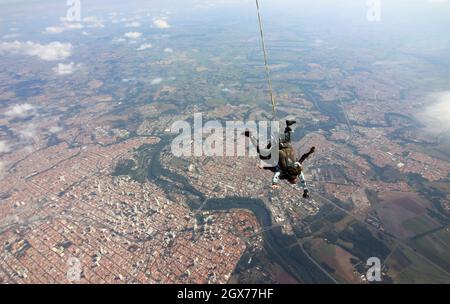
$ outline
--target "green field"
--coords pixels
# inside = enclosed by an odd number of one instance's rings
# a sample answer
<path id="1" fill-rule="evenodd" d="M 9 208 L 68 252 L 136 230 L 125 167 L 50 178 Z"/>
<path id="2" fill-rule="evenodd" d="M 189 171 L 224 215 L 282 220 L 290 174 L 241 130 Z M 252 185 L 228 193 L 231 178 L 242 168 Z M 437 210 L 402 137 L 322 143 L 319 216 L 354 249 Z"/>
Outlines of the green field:
<path id="1" fill-rule="evenodd" d="M 401 249 L 396 249 L 396 251 L 387 262 L 390 269 L 389 274 L 392 279 L 397 283 L 426 284 L 450 284 L 450 275 L 435 267 L 409 249 L 405 248 Z M 401 250 L 401 252 L 397 251 Z"/>

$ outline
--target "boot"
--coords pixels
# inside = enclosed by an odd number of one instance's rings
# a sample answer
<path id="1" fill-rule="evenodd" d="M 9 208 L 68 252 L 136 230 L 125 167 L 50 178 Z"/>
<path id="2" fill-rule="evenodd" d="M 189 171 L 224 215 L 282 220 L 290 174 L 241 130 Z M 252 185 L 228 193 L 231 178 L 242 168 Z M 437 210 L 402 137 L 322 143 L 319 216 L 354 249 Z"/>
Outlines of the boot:
<path id="1" fill-rule="evenodd" d="M 297 123 L 296 122 L 295 120 L 286 120 L 286 124 L 288 128 L 289 127 Z"/>

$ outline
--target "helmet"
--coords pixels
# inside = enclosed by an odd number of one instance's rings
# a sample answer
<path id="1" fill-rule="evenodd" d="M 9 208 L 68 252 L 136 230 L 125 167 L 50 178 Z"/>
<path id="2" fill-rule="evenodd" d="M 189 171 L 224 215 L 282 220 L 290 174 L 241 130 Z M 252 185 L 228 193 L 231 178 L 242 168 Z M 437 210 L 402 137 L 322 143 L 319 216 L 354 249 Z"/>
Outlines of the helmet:
<path id="1" fill-rule="evenodd" d="M 288 179 L 289 183 L 293 184 L 297 184 L 298 182 L 298 176 L 292 176 L 292 177 Z"/>
<path id="2" fill-rule="evenodd" d="M 302 165 L 298 162 L 296 162 L 290 166 L 287 171 L 288 175 L 290 176 L 297 177 L 300 173 L 301 175 L 302 169 Z"/>

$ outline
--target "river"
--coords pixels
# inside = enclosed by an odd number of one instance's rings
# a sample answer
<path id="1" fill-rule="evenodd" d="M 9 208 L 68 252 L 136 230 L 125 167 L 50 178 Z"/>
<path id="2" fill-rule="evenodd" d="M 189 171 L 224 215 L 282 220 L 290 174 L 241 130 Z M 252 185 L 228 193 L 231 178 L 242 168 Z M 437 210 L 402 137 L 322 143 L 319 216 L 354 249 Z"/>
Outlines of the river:
<path id="1" fill-rule="evenodd" d="M 160 157 L 162 151 L 170 142 L 170 138 L 162 140 L 152 148 L 149 155 L 151 159 L 147 178 L 162 188 L 170 197 L 170 192 L 178 192 L 188 197 L 188 205 L 192 211 L 197 211 L 202 205 L 202 210 L 211 211 L 224 211 L 232 209 L 245 209 L 251 211 L 257 218 L 263 230 L 264 248 L 270 260 L 277 263 L 288 273 L 299 282 L 308 284 L 317 283 L 333 283 L 333 281 L 316 265 L 306 255 L 294 236 L 290 236 L 283 234 L 280 227 L 276 226 L 267 230 L 263 228 L 273 227 L 271 213 L 262 200 L 242 197 L 231 197 L 220 199 L 207 199 L 205 195 L 192 186 L 187 178 L 164 168 L 161 164 Z"/>

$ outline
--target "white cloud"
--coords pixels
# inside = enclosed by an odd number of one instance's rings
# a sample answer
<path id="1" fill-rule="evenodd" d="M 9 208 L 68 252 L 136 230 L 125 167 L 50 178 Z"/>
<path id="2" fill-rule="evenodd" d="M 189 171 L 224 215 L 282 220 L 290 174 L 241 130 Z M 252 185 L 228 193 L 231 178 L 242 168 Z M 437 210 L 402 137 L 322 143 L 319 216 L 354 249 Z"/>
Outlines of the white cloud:
<path id="1" fill-rule="evenodd" d="M 131 39 L 137 39 L 141 37 L 142 35 L 142 33 L 138 32 L 127 32 L 129 33 L 125 33 L 124 36 L 125 37 Z"/>
<path id="2" fill-rule="evenodd" d="M 16 38 L 20 36 L 20 34 L 16 33 L 10 33 L 12 34 L 7 34 L 2 37 L 4 39 L 11 39 Z"/>
<path id="3" fill-rule="evenodd" d="M 237 5 L 241 5 L 245 3 L 251 3 L 255 1 L 253 0 L 199 0 L 194 2 L 194 7 L 203 9 L 208 8 L 215 8 L 221 6 L 234 5 L 239 4 Z"/>
<path id="4" fill-rule="evenodd" d="M 149 49 L 153 47 L 152 44 L 148 43 L 144 44 L 143 44 L 138 48 L 135 50 L 140 51 L 141 51 Z"/>
<path id="5" fill-rule="evenodd" d="M 53 71 L 59 75 L 67 75 L 71 74 L 80 67 L 80 64 L 76 65 L 72 62 L 68 64 L 65 64 L 59 63 L 57 67 L 53 68 Z"/>
<path id="6" fill-rule="evenodd" d="M 81 23 L 77 23 L 65 22 L 60 26 L 57 26 L 47 27 L 45 31 L 46 33 L 51 34 L 58 34 L 63 32 L 67 30 L 76 30 L 84 28 L 84 27 Z"/>
<path id="7" fill-rule="evenodd" d="M 52 133 L 58 133 L 62 131 L 63 129 L 61 127 L 57 126 L 53 126 L 48 130 Z"/>
<path id="8" fill-rule="evenodd" d="M 165 18 L 154 18 L 153 21 L 153 25 L 158 28 L 161 29 L 166 29 L 171 27 L 170 25 Z"/>
<path id="9" fill-rule="evenodd" d="M 63 27 L 58 27 L 52 26 L 54 27 L 46 27 L 46 28 L 45 32 L 51 34 L 57 34 L 61 33 L 65 31 L 65 28 Z"/>
<path id="10" fill-rule="evenodd" d="M 103 28 L 104 26 L 103 21 L 94 16 L 89 16 L 82 19 L 82 23 L 75 22 L 71 22 L 65 17 L 61 17 L 60 19 L 61 25 L 48 27 L 45 29 L 45 33 L 50 34 L 59 34 L 68 30 L 79 30 L 85 28 L 85 26 L 91 28 Z"/>
<path id="11" fill-rule="evenodd" d="M 53 61 L 66 59 L 67 57 L 71 56 L 72 47 L 71 43 L 52 42 L 45 45 L 29 41 L 25 42 L 13 41 L 15 42 L 6 42 L 0 43 L 0 53 L 7 52 L 15 54 L 20 54 L 39 57 L 40 59 L 48 61 Z"/>
<path id="12" fill-rule="evenodd" d="M 104 26 L 103 21 L 99 19 L 95 16 L 89 16 L 84 18 L 83 17 L 83 22 L 87 24 L 87 27 L 94 28 L 103 28 Z"/>
<path id="13" fill-rule="evenodd" d="M 83 20 L 83 22 L 92 23 L 98 22 L 100 20 L 95 16 L 87 16 L 89 17 L 84 17 Z"/>
<path id="14" fill-rule="evenodd" d="M 173 53 L 175 51 L 171 48 L 166 48 L 165 47 L 164 52 L 170 53 Z"/>
<path id="15" fill-rule="evenodd" d="M 424 124 L 428 127 L 431 132 L 436 133 L 441 133 L 450 131 L 450 90 L 445 92 L 436 93 L 430 95 L 430 99 L 432 100 L 431 104 L 426 107 L 418 116 Z"/>
<path id="16" fill-rule="evenodd" d="M 4 178 L 6 174 L 6 164 L 5 166 L 4 162 L 0 161 L 0 179 Z"/>
<path id="17" fill-rule="evenodd" d="M 7 153 L 11 151 L 10 147 L 9 146 L 6 141 L 0 141 L 0 153 Z"/>
<path id="18" fill-rule="evenodd" d="M 162 83 L 163 79 L 161 78 L 156 78 L 151 81 L 151 85 L 157 85 L 161 83 Z"/>
<path id="19" fill-rule="evenodd" d="M 29 123 L 20 129 L 18 132 L 19 137 L 24 140 L 28 139 L 32 139 L 36 138 L 36 129 L 34 124 L 33 123 Z"/>
<path id="20" fill-rule="evenodd" d="M 8 117 L 25 117 L 31 114 L 35 111 L 35 107 L 33 105 L 25 103 L 26 104 L 18 104 L 13 106 L 7 111 L 6 111 L 4 115 Z"/>
<path id="21" fill-rule="evenodd" d="M 142 24 L 136 21 L 133 21 L 133 22 L 125 24 L 125 27 L 132 28 L 130 27 L 134 28 L 142 26 L 140 25 Z"/>
<path id="22" fill-rule="evenodd" d="M 81 29 L 85 27 L 80 23 L 68 23 L 63 25 L 68 29 Z"/>

